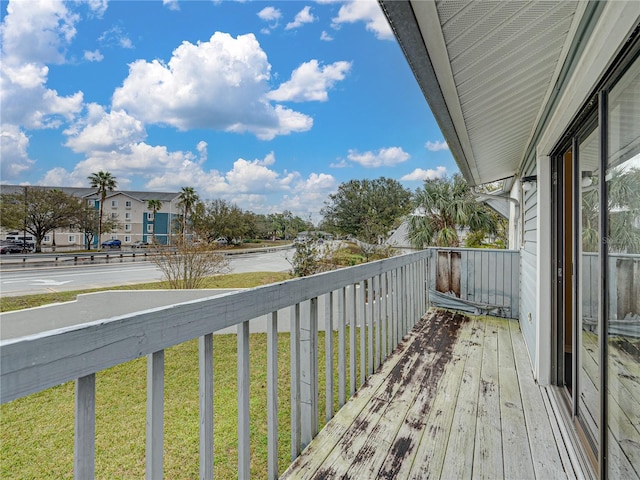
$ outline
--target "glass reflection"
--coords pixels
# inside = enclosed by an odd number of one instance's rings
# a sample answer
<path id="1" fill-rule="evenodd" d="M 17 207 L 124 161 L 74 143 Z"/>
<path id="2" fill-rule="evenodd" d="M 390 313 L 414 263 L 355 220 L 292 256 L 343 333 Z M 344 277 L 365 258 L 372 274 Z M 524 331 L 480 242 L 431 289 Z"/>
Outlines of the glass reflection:
<path id="1" fill-rule="evenodd" d="M 608 407 L 609 445 L 608 460 L 609 478 L 640 478 L 640 62 L 636 61 L 609 94 L 609 152 L 606 177 L 608 193 L 608 233 L 606 237 L 609 285 L 606 293 L 609 304 L 607 321 L 608 335 Z"/>
<path id="2" fill-rule="evenodd" d="M 578 153 L 580 176 L 580 217 L 579 222 L 581 245 L 579 245 L 579 276 L 581 288 L 579 293 L 578 312 L 579 327 L 578 346 L 579 350 L 578 363 L 578 393 L 577 414 L 581 421 L 596 452 L 597 441 L 600 418 L 599 413 L 600 367 L 598 338 L 599 259 L 598 254 L 600 234 L 599 229 L 600 206 L 598 189 L 599 141 L 599 129 L 595 128 L 585 139 L 580 142 Z"/>

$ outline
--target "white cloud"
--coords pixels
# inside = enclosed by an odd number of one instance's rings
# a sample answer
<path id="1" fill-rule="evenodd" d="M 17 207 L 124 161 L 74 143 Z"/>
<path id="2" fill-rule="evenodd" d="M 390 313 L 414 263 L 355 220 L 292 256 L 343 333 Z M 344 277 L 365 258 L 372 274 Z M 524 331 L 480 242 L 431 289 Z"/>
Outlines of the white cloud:
<path id="1" fill-rule="evenodd" d="M 332 175 L 321 173 L 311 173 L 307 179 L 302 179 L 295 185 L 291 194 L 285 194 L 277 205 L 274 211 L 278 211 L 289 210 L 305 219 L 310 217 L 315 221 L 319 220 L 320 216 L 319 212 L 323 205 L 329 194 L 335 192 L 337 188 L 338 182 Z"/>
<path id="2" fill-rule="evenodd" d="M 65 144 L 75 152 L 93 155 L 99 152 L 108 152 L 115 151 L 126 152 L 133 146 L 146 138 L 146 132 L 142 122 L 132 117 L 122 110 L 113 111 L 107 114 L 102 106 L 95 104 L 88 104 L 86 117 L 63 132 L 69 137 Z"/>
<path id="3" fill-rule="evenodd" d="M 385 40 L 391 40 L 395 37 L 377 1 L 375 0 L 350 0 L 342 6 L 339 11 L 338 16 L 332 19 L 332 26 L 338 30 L 343 23 L 353 23 L 363 21 L 366 25 L 366 29 L 373 32 L 377 38 Z"/>
<path id="4" fill-rule="evenodd" d="M 45 88 L 48 76 L 48 67 L 42 64 L 30 62 L 22 63 L 13 63 L 15 58 L 10 62 L 2 62 L 0 67 L 1 85 L 0 97 L 2 102 L 2 124 L 22 125 L 23 127 L 36 129 L 56 127 L 60 124 L 61 118 L 72 120 L 82 109 L 83 94 L 80 92 L 64 97 L 59 96 L 57 91 Z"/>
<path id="5" fill-rule="evenodd" d="M 333 37 L 325 31 L 323 29 L 320 39 L 323 41 L 328 41 L 326 42 L 333 41 Z"/>
<path id="6" fill-rule="evenodd" d="M 170 10 L 174 11 L 178 11 L 180 10 L 180 6 L 179 5 L 178 0 L 163 0 L 163 5 L 167 7 Z"/>
<path id="7" fill-rule="evenodd" d="M 88 5 L 91 11 L 98 17 L 102 17 L 106 10 L 108 6 L 108 0 L 87 0 Z"/>
<path id="8" fill-rule="evenodd" d="M 434 169 L 428 169 L 426 170 L 418 168 L 403 177 L 399 180 L 406 181 L 419 181 L 432 180 L 446 177 L 447 171 L 445 166 L 439 166 Z"/>
<path id="9" fill-rule="evenodd" d="M 96 49 L 97 50 L 91 51 L 85 51 L 84 54 L 84 58 L 87 60 L 91 62 L 99 62 L 103 60 L 104 59 L 104 55 L 102 55 L 100 51 Z"/>
<path id="10" fill-rule="evenodd" d="M 4 181 L 18 178 L 21 173 L 31 168 L 35 162 L 29 158 L 28 153 L 29 139 L 24 132 L 17 127 L 12 125 L 3 125 L 0 134 L 0 155 L 2 159 L 0 163 L 0 176 Z"/>
<path id="11" fill-rule="evenodd" d="M 448 150 L 449 149 L 448 144 L 444 141 L 434 141 L 436 142 L 427 141 L 425 145 L 425 146 L 429 151 L 433 151 L 433 152 L 437 151 Z"/>
<path id="12" fill-rule="evenodd" d="M 314 22 L 318 19 L 310 12 L 311 6 L 305 6 L 301 11 L 297 13 L 295 18 L 293 22 L 288 23 L 285 28 L 286 30 L 295 29 L 300 27 L 305 24 Z"/>
<path id="13" fill-rule="evenodd" d="M 196 45 L 185 41 L 175 50 L 169 62 L 138 60 L 130 64 L 129 74 L 121 87 L 115 90 L 113 97 L 113 109 L 125 109 L 130 114 L 148 123 L 170 125 L 182 130 L 194 128 L 217 129 L 239 133 L 250 132 L 262 139 L 269 140 L 277 136 L 310 129 L 313 123 L 312 118 L 278 105 L 272 106 L 266 98 L 271 67 L 264 52 L 253 34 L 241 35 L 235 38 L 225 33 L 217 32 L 206 42 L 200 42 Z"/>
<path id="14" fill-rule="evenodd" d="M 321 67 L 316 59 L 304 63 L 299 67 L 293 71 L 290 80 L 281 84 L 278 89 L 269 92 L 268 98 L 278 101 L 291 101 L 295 102 L 314 101 L 328 101 L 328 90 L 332 88 L 337 82 L 343 80 L 351 67 L 351 62 L 341 61 Z"/>
<path id="15" fill-rule="evenodd" d="M 275 22 L 276 24 L 281 17 L 281 11 L 278 9 L 271 6 L 263 8 L 257 15 L 260 18 L 265 21 L 270 22 Z"/>
<path id="16" fill-rule="evenodd" d="M 370 151 L 360 153 L 355 150 L 349 150 L 348 159 L 361 165 L 367 168 L 374 168 L 384 166 L 393 166 L 407 161 L 411 156 L 400 147 L 390 147 L 388 148 L 383 148 L 376 152 Z"/>
<path id="17" fill-rule="evenodd" d="M 351 166 L 345 159 L 340 159 L 339 162 L 335 163 L 337 162 L 330 163 L 329 166 L 331 168 L 345 168 Z"/>
<path id="18" fill-rule="evenodd" d="M 83 97 L 81 91 L 66 97 L 59 96 L 57 91 L 45 88 L 49 71 L 46 63 L 60 64 L 65 62 L 66 49 L 76 34 L 75 25 L 79 19 L 77 15 L 69 11 L 63 2 L 9 2 L 6 7 L 6 14 L 0 27 L 0 42 L 2 50 L 2 61 L 0 65 L 0 76 L 3 132 L 10 128 L 49 128 L 58 126 L 62 119 L 70 120 L 81 110 Z"/>
<path id="19" fill-rule="evenodd" d="M 65 50 L 76 34 L 75 24 L 79 21 L 79 16 L 69 11 L 65 3 L 49 1 L 28 1 L 16 2 L 8 2 L 6 9 L 7 13 L 3 20 L 0 30 L 2 37 L 3 64 L 15 65 L 32 63 L 41 64 L 57 64 L 65 62 Z"/>
<path id="20" fill-rule="evenodd" d="M 134 48 L 133 43 L 125 32 L 118 26 L 114 26 L 114 27 L 104 32 L 99 36 L 98 40 L 102 45 L 112 47 L 119 47 L 127 49 L 131 49 Z"/>

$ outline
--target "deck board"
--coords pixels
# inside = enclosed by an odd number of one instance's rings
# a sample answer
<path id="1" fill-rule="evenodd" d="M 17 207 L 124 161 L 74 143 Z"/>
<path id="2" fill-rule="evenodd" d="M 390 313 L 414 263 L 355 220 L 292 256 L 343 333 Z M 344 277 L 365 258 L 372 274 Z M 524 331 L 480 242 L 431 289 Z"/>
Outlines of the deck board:
<path id="1" fill-rule="evenodd" d="M 522 337 L 517 322 L 500 319 L 471 318 L 447 312 L 430 312 L 358 393 L 335 416 L 280 478 L 287 479 L 310 478 L 406 479 L 453 478 L 567 478 L 549 420 L 543 397 L 532 376 Z"/>

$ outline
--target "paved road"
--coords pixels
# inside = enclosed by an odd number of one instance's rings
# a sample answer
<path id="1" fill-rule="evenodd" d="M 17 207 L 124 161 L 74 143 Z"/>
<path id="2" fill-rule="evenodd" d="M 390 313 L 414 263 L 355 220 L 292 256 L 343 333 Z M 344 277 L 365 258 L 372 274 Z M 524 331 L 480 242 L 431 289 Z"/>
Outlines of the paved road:
<path id="1" fill-rule="evenodd" d="M 17 268 L 13 270 L 3 270 L 0 274 L 0 296 L 12 296 L 29 294 L 44 293 L 140 283 L 161 280 L 162 274 L 152 261 L 130 263 L 103 264 L 69 267 L 37 268 Z M 230 257 L 231 269 L 233 273 L 242 273 L 262 271 L 287 271 L 292 267 L 287 259 L 292 257 L 293 250 L 281 250 L 274 252 L 237 255 Z"/>

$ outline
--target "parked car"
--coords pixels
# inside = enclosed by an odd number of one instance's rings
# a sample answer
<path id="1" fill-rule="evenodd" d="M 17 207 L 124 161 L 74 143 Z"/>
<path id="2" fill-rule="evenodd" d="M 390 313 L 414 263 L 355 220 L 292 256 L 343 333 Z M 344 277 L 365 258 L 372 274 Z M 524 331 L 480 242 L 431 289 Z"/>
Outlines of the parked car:
<path id="1" fill-rule="evenodd" d="M 227 239 L 223 237 L 220 237 L 215 240 L 215 243 L 220 246 L 224 246 L 228 244 L 228 243 Z"/>
<path id="2" fill-rule="evenodd" d="M 103 242 L 101 245 L 102 248 L 121 248 L 121 241 L 117 239 L 113 239 Z"/>
<path id="3" fill-rule="evenodd" d="M 139 248 L 148 248 L 150 244 L 148 242 L 144 241 L 136 241 L 130 246 L 134 249 Z"/>
<path id="4" fill-rule="evenodd" d="M 16 242 L 2 241 L 0 244 L 0 254 L 4 254 L 21 253 L 23 252 L 23 245 Z"/>

